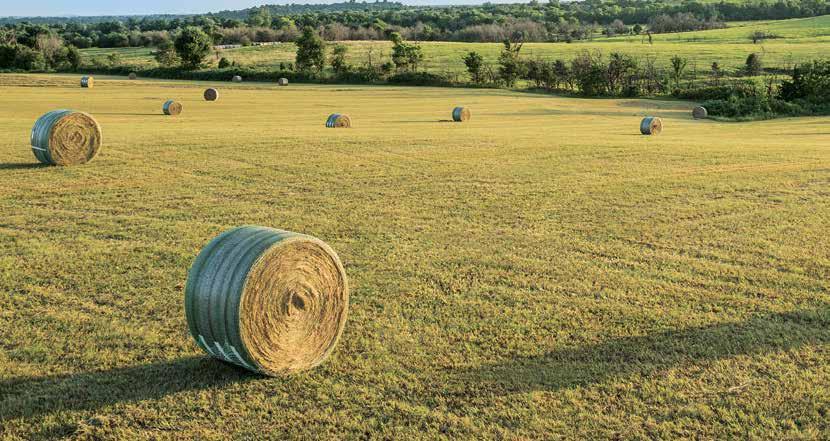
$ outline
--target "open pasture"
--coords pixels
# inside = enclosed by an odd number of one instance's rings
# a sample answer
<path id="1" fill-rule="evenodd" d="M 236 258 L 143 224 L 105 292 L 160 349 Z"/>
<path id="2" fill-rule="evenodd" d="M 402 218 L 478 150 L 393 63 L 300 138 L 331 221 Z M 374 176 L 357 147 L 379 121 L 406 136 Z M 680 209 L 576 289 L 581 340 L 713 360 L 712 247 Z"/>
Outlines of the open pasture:
<path id="1" fill-rule="evenodd" d="M 136 81 L 97 77 L 94 89 L 80 89 L 77 76 L 1 75 L 0 84 L 0 439 L 284 439 L 291 436 L 330 438 L 435 438 L 443 435 L 494 438 L 827 438 L 830 430 L 830 118 L 806 118 L 747 123 L 719 123 L 691 118 L 692 103 L 646 100 L 584 100 L 496 90 Z M 332 245 L 344 263 L 351 290 L 349 321 L 333 356 L 315 370 L 284 378 L 263 378 L 206 357 L 189 336 L 182 303 L 187 270 L 200 249 L 220 231 L 247 223 L 312 234 Z M 91 163 L 72 167 L 39 166 L 29 147 L 29 131 L 38 116 L 63 107 L 94 114 L 103 129 L 103 149 Z M 639 136 L 640 119 L 647 114 L 662 117 L 665 131 L 659 136 Z M 324 123 L 332 112 L 351 116 L 352 129 L 326 129 Z M 183 104 L 181 116 L 163 116 L 162 104 L 170 98 Z M 449 123 L 456 105 L 472 109 L 470 122 Z M 207 86 L 221 90 L 217 102 L 202 100 Z"/>

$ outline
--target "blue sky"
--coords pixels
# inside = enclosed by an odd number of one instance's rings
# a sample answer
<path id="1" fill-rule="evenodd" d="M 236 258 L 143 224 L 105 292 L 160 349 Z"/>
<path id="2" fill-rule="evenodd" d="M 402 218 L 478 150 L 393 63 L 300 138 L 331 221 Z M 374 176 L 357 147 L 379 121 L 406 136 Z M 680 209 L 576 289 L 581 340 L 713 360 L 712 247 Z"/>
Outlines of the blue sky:
<path id="1" fill-rule="evenodd" d="M 197 13 L 241 9 L 262 4 L 292 3 L 278 0 L 267 1 L 259 0 L 0 0 L 0 16 L 28 16 L 103 15 L 127 15 L 161 13 Z M 480 3 L 485 0 L 403 0 L 408 4 L 439 4 L 462 3 Z M 335 1 L 309 0 L 293 0 L 294 3 L 331 3 Z"/>

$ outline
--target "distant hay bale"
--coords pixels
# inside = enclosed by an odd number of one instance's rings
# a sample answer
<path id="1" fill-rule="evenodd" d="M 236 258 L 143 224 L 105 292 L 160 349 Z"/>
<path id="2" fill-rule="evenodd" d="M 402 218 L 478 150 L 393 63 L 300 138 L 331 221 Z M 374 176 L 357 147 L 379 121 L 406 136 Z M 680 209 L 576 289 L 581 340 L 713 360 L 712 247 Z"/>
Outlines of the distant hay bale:
<path id="1" fill-rule="evenodd" d="M 345 271 L 337 255 L 327 244 L 311 236 L 261 226 L 242 226 L 223 232 L 202 249 L 189 270 L 185 291 L 185 312 L 190 334 L 201 348 L 213 357 L 264 375 L 279 375 L 310 369 L 320 364 L 331 354 L 345 326 L 348 314 L 349 292 Z"/>
<path id="2" fill-rule="evenodd" d="M 694 119 L 706 119 L 708 116 L 708 112 L 706 108 L 701 106 L 696 106 L 693 110 L 692 114 Z"/>
<path id="3" fill-rule="evenodd" d="M 204 91 L 204 99 L 207 101 L 215 101 L 219 98 L 219 93 L 217 89 L 213 88 L 209 88 Z"/>
<path id="4" fill-rule="evenodd" d="M 173 116 L 181 114 L 182 110 L 182 104 L 173 100 L 169 100 L 164 103 L 163 107 L 163 111 L 165 115 L 169 115 Z"/>
<path id="5" fill-rule="evenodd" d="M 238 75 L 236 75 L 232 77 L 232 81 L 235 82 L 242 82 L 242 77 Z"/>
<path id="6" fill-rule="evenodd" d="M 128 77 L 129 80 L 136 80 L 137 78 L 137 74 L 135 72 L 131 72 Z"/>
<path id="7" fill-rule="evenodd" d="M 331 128 L 351 128 L 351 122 L 350 118 L 346 115 L 340 114 L 333 114 L 328 117 L 326 123 L 326 127 Z"/>
<path id="8" fill-rule="evenodd" d="M 658 117 L 646 117 L 641 121 L 640 130 L 643 135 L 659 135 L 662 131 L 663 127 L 662 120 Z"/>
<path id="9" fill-rule="evenodd" d="M 287 78 L 279 78 L 278 83 L 279 86 L 287 86 L 289 82 Z"/>
<path id="10" fill-rule="evenodd" d="M 455 107 L 452 113 L 452 117 L 453 121 L 458 122 L 465 122 L 470 120 L 471 116 L 471 112 L 469 108 L 463 107 Z"/>
<path id="11" fill-rule="evenodd" d="M 34 155 L 41 163 L 60 166 L 83 164 L 94 158 L 100 149 L 102 138 L 102 132 L 99 124 L 90 114 L 68 110 L 55 110 L 45 114 L 36 121 L 32 129 L 30 141 Z"/>
<path id="12" fill-rule="evenodd" d="M 93 88 L 94 86 L 94 78 L 91 76 L 83 76 L 81 79 L 80 84 L 82 88 Z"/>

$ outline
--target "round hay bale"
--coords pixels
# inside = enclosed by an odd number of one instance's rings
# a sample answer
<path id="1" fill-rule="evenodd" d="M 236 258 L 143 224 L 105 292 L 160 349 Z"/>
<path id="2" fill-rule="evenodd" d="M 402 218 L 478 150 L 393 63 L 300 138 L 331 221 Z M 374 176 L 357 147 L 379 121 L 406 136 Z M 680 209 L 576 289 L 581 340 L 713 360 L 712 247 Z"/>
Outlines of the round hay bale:
<path id="1" fill-rule="evenodd" d="M 232 81 L 235 82 L 242 82 L 242 77 L 238 75 L 236 75 L 232 77 Z"/>
<path id="2" fill-rule="evenodd" d="M 453 109 L 452 115 L 453 121 L 458 122 L 465 122 L 470 120 L 471 116 L 471 112 L 469 108 L 463 107 L 457 107 Z"/>
<path id="3" fill-rule="evenodd" d="M 328 117 L 326 124 L 326 127 L 331 128 L 351 128 L 351 122 L 350 118 L 346 115 L 340 114 L 333 114 Z"/>
<path id="4" fill-rule="evenodd" d="M 217 89 L 213 88 L 209 88 L 204 91 L 204 99 L 207 101 L 215 101 L 219 98 L 219 93 Z"/>
<path id="5" fill-rule="evenodd" d="M 706 108 L 701 106 L 696 106 L 693 110 L 692 114 L 694 119 L 706 119 L 708 116 L 708 112 Z"/>
<path id="6" fill-rule="evenodd" d="M 659 135 L 662 131 L 663 127 L 662 120 L 658 117 L 646 117 L 641 121 L 640 130 L 643 135 Z"/>
<path id="7" fill-rule="evenodd" d="M 90 114 L 69 110 L 55 110 L 45 114 L 36 121 L 31 132 L 31 144 L 34 155 L 42 163 L 52 165 L 73 165 L 86 163 L 95 157 L 99 150 L 102 142 L 102 132 L 99 124 Z"/>
<path id="8" fill-rule="evenodd" d="M 279 78 L 278 83 L 279 86 L 287 86 L 289 82 L 287 78 Z"/>
<path id="9" fill-rule="evenodd" d="M 80 84 L 82 88 L 93 88 L 94 86 L 94 78 L 91 76 L 83 76 L 81 79 Z"/>
<path id="10" fill-rule="evenodd" d="M 129 80 L 136 80 L 137 78 L 137 74 L 135 72 L 131 72 L 128 77 Z"/>
<path id="11" fill-rule="evenodd" d="M 200 347 L 214 357 L 264 375 L 276 375 L 310 369 L 322 363 L 332 352 L 344 328 L 347 319 L 349 295 L 345 271 L 337 255 L 327 244 L 311 236 L 261 226 L 242 226 L 223 232 L 202 249 L 189 271 L 185 291 L 185 310 L 190 333 Z"/>
<path id="12" fill-rule="evenodd" d="M 163 111 L 165 115 L 169 115 L 173 116 L 181 114 L 182 110 L 182 104 L 173 100 L 169 100 L 164 103 L 163 107 Z"/>

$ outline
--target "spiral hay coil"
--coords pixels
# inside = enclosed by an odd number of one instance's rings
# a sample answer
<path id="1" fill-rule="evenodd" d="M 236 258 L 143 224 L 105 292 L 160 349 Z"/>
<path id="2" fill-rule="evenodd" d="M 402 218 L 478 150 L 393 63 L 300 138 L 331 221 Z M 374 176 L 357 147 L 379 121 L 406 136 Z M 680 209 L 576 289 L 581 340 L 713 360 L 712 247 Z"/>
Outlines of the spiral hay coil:
<path id="1" fill-rule="evenodd" d="M 658 117 L 645 117 L 641 122 L 640 128 L 641 134 L 646 135 L 658 135 L 662 132 L 663 128 L 662 120 Z"/>
<path id="2" fill-rule="evenodd" d="M 333 114 L 328 117 L 326 123 L 326 127 L 331 128 L 351 128 L 351 122 L 350 118 L 346 115 L 340 114 Z"/>
<path id="3" fill-rule="evenodd" d="M 219 98 L 219 93 L 217 89 L 213 88 L 209 88 L 204 91 L 204 99 L 207 101 L 215 101 Z"/>
<path id="4" fill-rule="evenodd" d="M 349 296 L 345 271 L 337 255 L 328 245 L 316 238 L 282 230 L 256 226 L 243 226 L 226 231 L 215 238 L 200 252 L 189 272 L 185 292 L 186 316 L 190 332 L 200 347 L 214 357 L 265 375 L 276 375 L 310 369 L 322 363 L 332 352 L 344 328 L 347 317 Z"/>
<path id="5" fill-rule="evenodd" d="M 163 111 L 165 115 L 169 115 L 173 116 L 181 114 L 183 108 L 181 103 L 177 102 L 173 100 L 169 100 L 164 103 L 163 107 Z"/>
<path id="6" fill-rule="evenodd" d="M 94 86 L 94 78 L 91 76 L 83 76 L 80 82 L 80 86 L 83 88 L 93 88 Z"/>
<path id="7" fill-rule="evenodd" d="M 470 120 L 471 116 L 471 112 L 469 108 L 463 107 L 455 107 L 452 113 L 452 117 L 453 121 L 458 122 L 465 122 Z"/>
<path id="8" fill-rule="evenodd" d="M 693 110 L 692 114 L 694 119 L 706 119 L 708 116 L 708 112 L 706 108 L 701 106 L 696 106 Z"/>
<path id="9" fill-rule="evenodd" d="M 102 138 L 102 132 L 100 126 L 92 116 L 85 113 L 68 110 L 55 110 L 45 114 L 36 121 L 32 129 L 30 141 L 34 155 L 42 163 L 52 165 L 74 165 L 86 163 L 96 156 L 101 146 Z"/>

